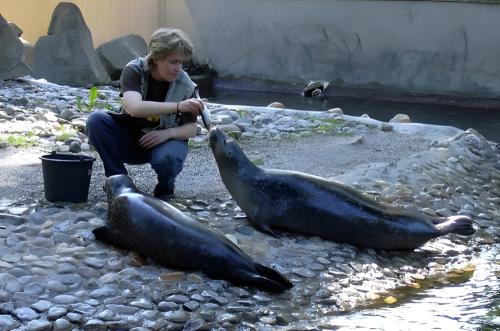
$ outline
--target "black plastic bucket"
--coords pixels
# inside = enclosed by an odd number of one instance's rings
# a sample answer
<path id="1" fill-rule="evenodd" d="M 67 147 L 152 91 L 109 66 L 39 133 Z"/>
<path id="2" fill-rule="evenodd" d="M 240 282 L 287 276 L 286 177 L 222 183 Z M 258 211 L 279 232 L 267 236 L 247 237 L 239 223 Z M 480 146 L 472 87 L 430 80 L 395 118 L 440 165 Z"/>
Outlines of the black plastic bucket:
<path id="1" fill-rule="evenodd" d="M 93 163 L 96 159 L 90 156 L 82 155 L 60 154 L 54 153 L 41 156 L 43 174 L 45 197 L 48 201 L 87 202 Z"/>

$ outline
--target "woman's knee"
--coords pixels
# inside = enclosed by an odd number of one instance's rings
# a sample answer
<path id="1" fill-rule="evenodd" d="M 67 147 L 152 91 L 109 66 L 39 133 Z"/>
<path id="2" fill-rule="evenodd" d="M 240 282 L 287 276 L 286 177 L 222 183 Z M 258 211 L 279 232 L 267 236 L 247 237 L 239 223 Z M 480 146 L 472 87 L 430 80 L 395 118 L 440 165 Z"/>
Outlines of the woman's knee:
<path id="1" fill-rule="evenodd" d="M 110 115 L 106 113 L 101 111 L 97 111 L 90 114 L 87 119 L 86 124 L 86 132 L 89 137 L 90 138 L 98 136 L 104 133 L 106 127 L 112 126 L 112 122 L 113 120 Z"/>
<path id="2" fill-rule="evenodd" d="M 184 160 L 174 155 L 167 154 L 160 157 L 153 158 L 151 161 L 151 166 L 158 174 L 175 176 L 182 171 Z"/>
<path id="3" fill-rule="evenodd" d="M 88 117 L 86 123 L 86 129 L 87 133 L 91 133 L 92 132 L 103 125 L 105 121 L 105 114 L 102 112 L 92 112 Z"/>

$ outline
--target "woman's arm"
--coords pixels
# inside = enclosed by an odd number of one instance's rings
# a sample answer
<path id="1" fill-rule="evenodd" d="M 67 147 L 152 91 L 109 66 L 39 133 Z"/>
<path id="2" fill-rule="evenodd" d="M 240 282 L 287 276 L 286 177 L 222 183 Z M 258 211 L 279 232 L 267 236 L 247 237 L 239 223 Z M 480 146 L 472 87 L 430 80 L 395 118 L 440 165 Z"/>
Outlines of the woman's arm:
<path id="1" fill-rule="evenodd" d="M 181 101 L 179 103 L 175 102 L 164 102 L 146 101 L 142 100 L 141 93 L 134 91 L 126 91 L 123 95 L 123 108 L 127 113 L 133 117 L 137 117 L 144 118 L 176 113 L 177 111 L 185 113 L 190 113 L 195 116 L 199 115 L 204 106 L 202 100 L 193 98 Z"/>
<path id="2" fill-rule="evenodd" d="M 153 147 L 170 139 L 179 139 L 183 140 L 188 139 L 195 136 L 197 132 L 197 122 L 190 122 L 192 123 L 187 123 L 178 127 L 169 128 L 169 129 L 156 130 L 149 132 L 139 139 L 139 143 L 141 146 L 148 149 Z"/>

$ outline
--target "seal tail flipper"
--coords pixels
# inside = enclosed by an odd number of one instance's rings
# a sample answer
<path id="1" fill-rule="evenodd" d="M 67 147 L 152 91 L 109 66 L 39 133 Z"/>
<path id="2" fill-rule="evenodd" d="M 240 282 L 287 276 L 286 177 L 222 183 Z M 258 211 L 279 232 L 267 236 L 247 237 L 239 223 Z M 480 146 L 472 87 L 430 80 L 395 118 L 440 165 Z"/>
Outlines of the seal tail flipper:
<path id="1" fill-rule="evenodd" d="M 239 274 L 240 281 L 247 285 L 271 292 L 276 293 L 281 293 L 291 288 L 293 285 L 288 279 L 276 271 L 272 269 L 259 264 L 255 262 L 256 272 L 244 271 Z"/>
<path id="2" fill-rule="evenodd" d="M 472 219 L 466 216 L 462 215 L 453 216 L 447 217 L 445 221 L 436 225 L 436 226 L 443 234 L 452 233 L 456 233 L 462 235 L 471 235 L 476 231 L 473 227 L 473 223 Z"/>
<path id="3" fill-rule="evenodd" d="M 273 269 L 258 263 L 254 263 L 255 267 L 256 267 L 260 274 L 281 284 L 287 289 L 293 288 L 293 284 L 283 275 L 279 272 Z"/>

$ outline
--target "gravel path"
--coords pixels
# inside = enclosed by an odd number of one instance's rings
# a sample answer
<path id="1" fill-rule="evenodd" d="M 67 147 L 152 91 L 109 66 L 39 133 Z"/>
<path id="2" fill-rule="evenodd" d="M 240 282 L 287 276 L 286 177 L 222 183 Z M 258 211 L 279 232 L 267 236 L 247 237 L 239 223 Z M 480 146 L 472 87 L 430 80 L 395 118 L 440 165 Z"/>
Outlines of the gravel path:
<path id="1" fill-rule="evenodd" d="M 262 167 L 301 171 L 324 177 L 334 177 L 359 165 L 382 162 L 388 163 L 397 161 L 417 152 L 427 150 L 429 141 L 405 134 L 372 130 L 360 135 L 350 136 L 318 135 L 282 140 L 273 140 L 258 138 L 243 138 L 240 144 L 250 159 L 263 162 Z M 43 198 L 43 178 L 39 156 L 47 153 L 37 148 L 21 149 L 10 148 L 5 150 L 0 150 L 0 197 L 11 200 L 34 199 Z M 207 144 L 203 144 L 199 147 L 192 148 L 185 163 L 184 171 L 178 176 L 176 194 L 181 197 L 206 199 L 224 196 L 228 194 L 223 185 L 212 153 Z M 156 177 L 149 165 L 127 166 L 131 176 L 140 190 L 151 191 L 156 183 Z M 101 188 L 105 179 L 102 164 L 98 156 L 94 153 L 97 160 L 94 164 L 89 197 L 89 202 L 106 201 Z"/>

